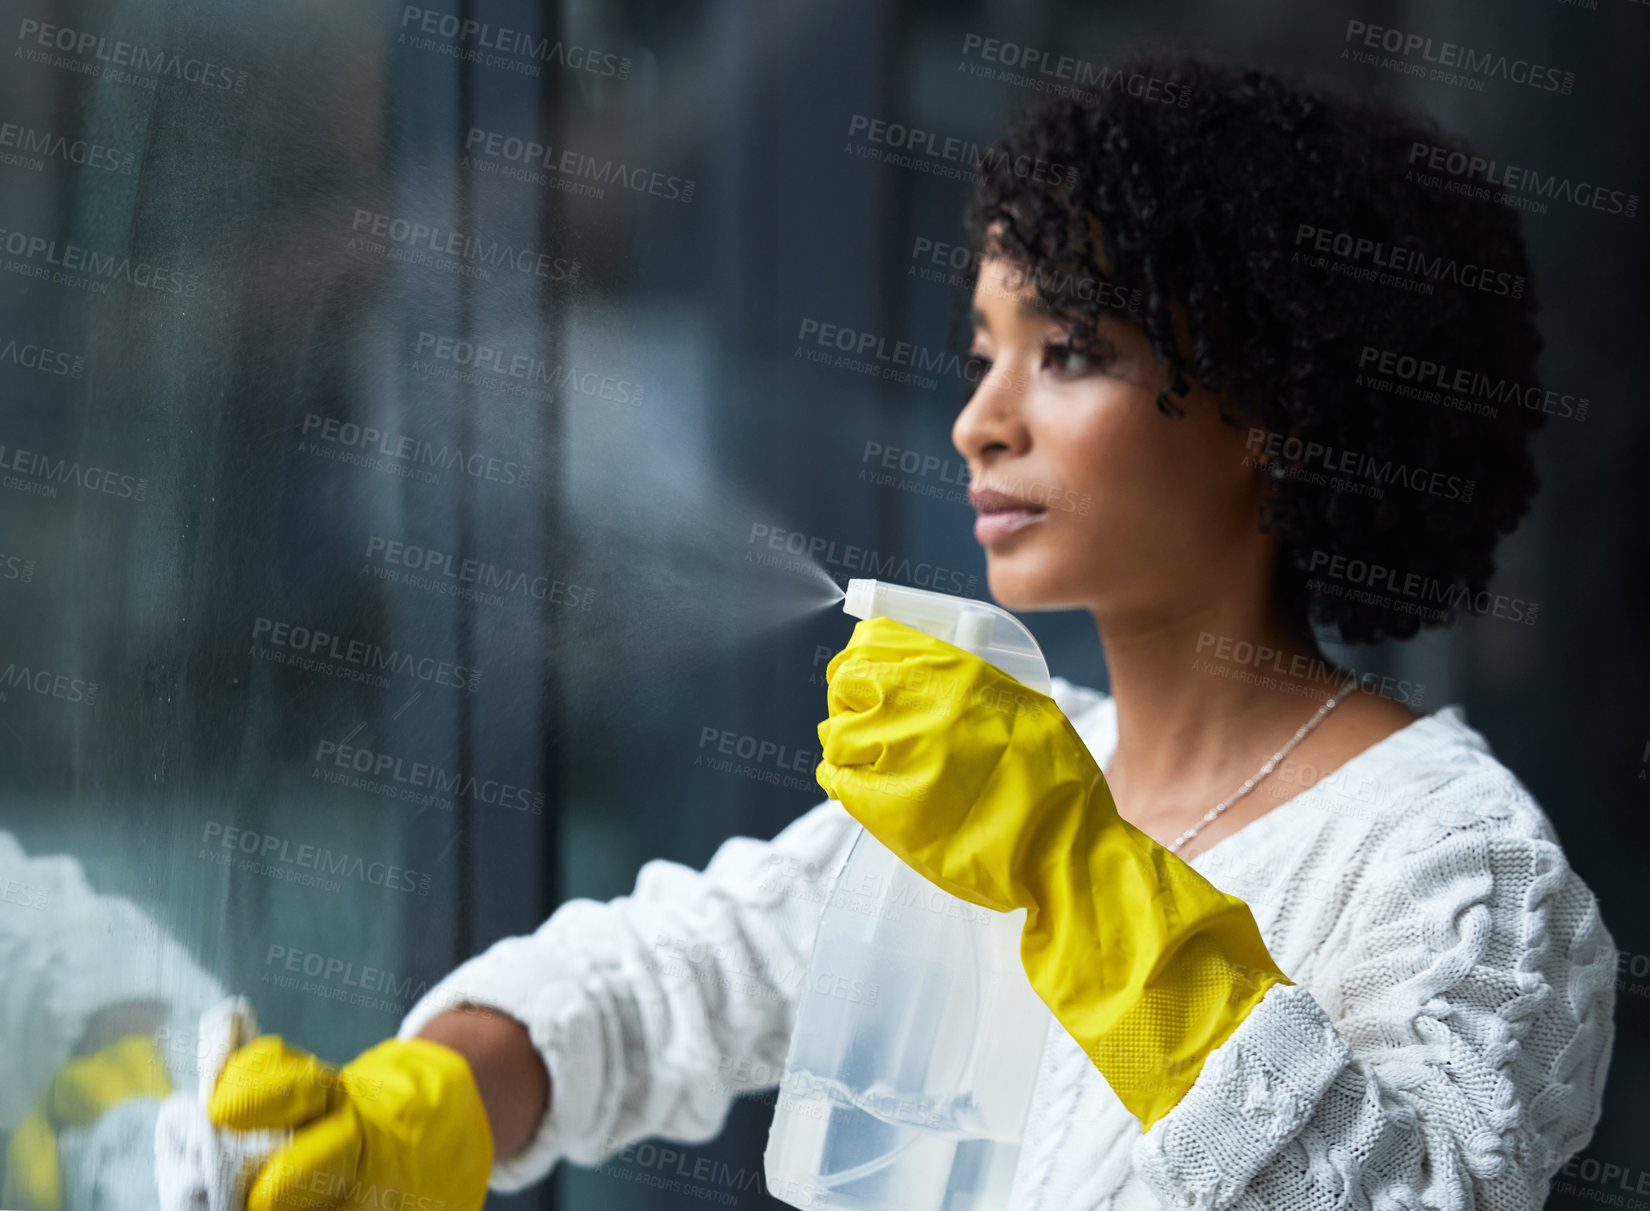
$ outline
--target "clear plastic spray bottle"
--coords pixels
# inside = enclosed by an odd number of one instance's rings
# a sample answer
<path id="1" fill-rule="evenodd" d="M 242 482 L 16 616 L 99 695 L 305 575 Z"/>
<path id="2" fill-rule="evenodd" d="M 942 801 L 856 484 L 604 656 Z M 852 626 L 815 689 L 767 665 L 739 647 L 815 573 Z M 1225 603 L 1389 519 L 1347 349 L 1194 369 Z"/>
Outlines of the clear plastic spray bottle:
<path id="1" fill-rule="evenodd" d="M 930 883 L 862 829 L 835 883 L 819 924 L 765 1154 L 769 1194 L 797 1207 L 892 1211 L 993 1211 L 1006 1206 L 1051 1015 L 1029 985 L 1018 954 L 1025 909 L 1004 915 L 960 900 Z M 1031 633 L 1009 613 L 988 603 L 866 579 L 850 580 L 843 610 L 855 618 L 889 617 L 979 656 L 1039 692 L 1051 691 L 1046 663 Z"/>

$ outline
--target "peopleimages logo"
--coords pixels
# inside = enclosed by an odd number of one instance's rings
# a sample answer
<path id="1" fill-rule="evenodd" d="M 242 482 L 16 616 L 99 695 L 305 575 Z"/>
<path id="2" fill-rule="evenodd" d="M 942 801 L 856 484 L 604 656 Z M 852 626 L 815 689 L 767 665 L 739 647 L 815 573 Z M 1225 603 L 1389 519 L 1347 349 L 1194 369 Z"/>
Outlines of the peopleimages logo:
<path id="1" fill-rule="evenodd" d="M 595 591 L 588 587 L 552 578 L 545 574 L 507 567 L 431 547 L 407 543 L 378 535 L 370 535 L 366 544 L 364 559 L 422 575 L 417 578 L 451 582 L 456 585 L 474 586 L 479 590 L 494 590 L 570 608 L 591 609 Z"/>
<path id="2" fill-rule="evenodd" d="M 1340 260 L 1352 264 L 1367 263 L 1369 270 L 1411 275 L 1432 282 L 1444 281 L 1464 288 L 1516 299 L 1523 297 L 1526 282 L 1524 276 L 1489 269 L 1440 254 L 1433 255 L 1360 236 L 1303 223 L 1298 226 L 1295 241 L 1297 251 L 1304 246 L 1321 253 L 1329 253 Z"/>
<path id="3" fill-rule="evenodd" d="M 1142 294 L 1139 289 L 1130 289 L 1086 275 L 1079 278 L 1068 272 L 1052 273 L 1041 266 L 1028 267 L 1011 262 L 1000 286 L 993 284 L 989 292 L 1001 296 L 1014 296 L 1029 287 L 1037 292 L 1034 305 L 1042 304 L 1042 293 L 1064 298 L 1075 298 L 1122 310 L 1138 312 Z M 907 276 L 960 288 L 985 287 L 975 279 L 986 256 L 982 250 L 919 236 L 914 241 Z"/>
<path id="4" fill-rule="evenodd" d="M 73 486 L 88 492 L 141 502 L 145 500 L 150 485 L 147 479 L 64 458 L 55 459 L 43 453 L 0 444 L 0 485 L 33 494 L 55 499 L 58 485 Z"/>
<path id="5" fill-rule="evenodd" d="M 641 406 L 645 392 L 642 385 L 626 379 L 548 361 L 493 345 L 476 343 L 421 330 L 416 340 L 415 354 L 484 373 L 500 380 L 517 380 L 501 384 L 499 389 L 508 394 L 531 395 L 536 385 L 575 391 L 581 394 L 617 403 Z"/>
<path id="6" fill-rule="evenodd" d="M 9 877 L 0 877 L 0 902 L 39 911 L 46 908 L 50 888 L 44 885 L 21 882 Z"/>
<path id="7" fill-rule="evenodd" d="M 643 1175 L 652 1180 L 643 1183 L 668 1192 L 685 1194 L 698 1199 L 734 1205 L 739 1197 L 733 1190 L 767 1192 L 762 1167 L 734 1169 L 726 1162 L 703 1157 L 652 1142 L 628 1143 L 616 1136 L 606 1136 L 603 1147 L 609 1158 L 602 1166 L 602 1172 L 634 1179 L 634 1175 L 618 1168 L 618 1160 L 651 1171 Z M 707 1186 L 685 1185 L 681 1179 L 692 1179 L 711 1183 L 725 1189 L 714 1190 Z M 664 1178 L 666 1172 L 676 1174 L 676 1178 Z M 691 1162 L 692 1168 L 683 1168 Z"/>
<path id="8" fill-rule="evenodd" d="M 81 285 L 82 281 L 120 282 L 160 293 L 193 297 L 199 285 L 198 277 L 156 263 L 110 253 L 17 230 L 0 228 L 0 252 L 35 264 L 22 267 L 22 276 L 49 277 L 47 265 L 76 278 L 70 284 Z"/>
<path id="9" fill-rule="evenodd" d="M 1569 95 L 1573 92 L 1575 73 L 1494 52 L 1489 52 L 1412 32 L 1350 19 L 1342 41 L 1366 48 L 1363 52 L 1343 48 L 1342 57 L 1364 65 L 1394 68 L 1443 83 L 1464 85 L 1481 92 L 1484 80 L 1497 79 L 1543 91 Z M 1368 51 L 1381 51 L 1405 61 L 1401 64 L 1378 60 Z"/>
<path id="10" fill-rule="evenodd" d="M 1545 214 L 1548 201 L 1557 201 L 1630 219 L 1637 216 L 1639 195 L 1589 182 L 1473 155 L 1459 149 L 1412 141 L 1407 179 L 1414 178 L 1420 184 Z M 1417 176 L 1417 169 L 1424 169 L 1440 176 L 1430 177 L 1424 172 Z"/>
<path id="11" fill-rule="evenodd" d="M 452 772 L 430 762 L 407 759 L 401 755 L 325 740 L 319 742 L 313 759 L 318 779 L 421 806 L 434 806 L 450 812 L 460 798 L 534 815 L 543 815 L 546 793 L 496 779 Z"/>
<path id="12" fill-rule="evenodd" d="M 57 672 L 48 668 L 10 661 L 0 671 L 0 702 L 8 699 L 8 690 L 19 689 L 41 696 L 88 706 L 96 704 L 100 684 L 63 672 Z"/>
<path id="13" fill-rule="evenodd" d="M 306 843 L 293 843 L 291 839 L 232 826 L 215 821 L 206 821 L 200 842 L 202 846 L 247 855 L 266 865 L 276 863 L 325 875 L 351 879 L 388 890 L 429 894 L 432 875 L 381 861 L 369 861 L 365 858 Z"/>
<path id="14" fill-rule="evenodd" d="M 272 1159 L 260 1172 L 273 1175 L 274 1188 L 283 1192 L 274 1199 L 284 1205 L 295 1205 L 372 1208 L 376 1211 L 447 1211 L 447 1200 L 390 1186 L 364 1182 L 359 1178 L 342 1174 L 329 1167 Z M 305 1192 L 318 1195 L 310 1200 Z"/>
<path id="15" fill-rule="evenodd" d="M 1533 625 L 1540 613 L 1539 603 L 1486 590 L 1474 594 L 1463 584 L 1442 581 L 1427 575 L 1320 550 L 1313 550 L 1308 561 L 1308 572 L 1364 589 L 1376 599 L 1375 604 L 1389 604 L 1385 595 L 1395 595 L 1432 608 L 1441 619 L 1449 609 Z M 1310 581 L 1308 587 L 1322 587 L 1320 582 Z"/>
<path id="16" fill-rule="evenodd" d="M 1416 388 L 1429 389 L 1491 404 L 1513 404 L 1527 411 L 1568 419 L 1585 420 L 1591 403 L 1588 397 L 1579 397 L 1423 358 L 1365 345 L 1359 355 L 1359 370 L 1390 376 Z M 1427 398 L 1430 393 L 1424 389 L 1419 397 Z"/>
<path id="17" fill-rule="evenodd" d="M 1424 695 L 1425 685 L 1368 671 L 1344 670 L 1315 657 L 1287 653 L 1263 644 L 1207 632 L 1199 632 L 1192 670 L 1229 676 L 1233 666 L 1252 676 L 1233 679 L 1251 680 L 1254 673 L 1263 671 L 1277 676 L 1266 680 L 1269 687 L 1306 696 L 1327 685 L 1353 685 L 1360 692 L 1418 706 Z"/>
<path id="18" fill-rule="evenodd" d="M 384 673 L 403 673 L 430 684 L 474 692 L 479 689 L 481 671 L 430 657 L 420 657 L 408 652 L 291 623 L 258 615 L 252 629 L 253 655 L 265 658 L 274 653 L 295 657 L 279 661 L 302 667 L 330 662 L 360 675 L 360 679 L 385 687 Z"/>
<path id="19" fill-rule="evenodd" d="M 411 42 L 417 49 L 438 49 L 454 57 L 496 65 L 506 65 L 506 57 L 510 56 L 620 80 L 628 79 L 632 64 L 629 56 L 620 56 L 502 26 L 460 17 L 434 9 L 408 5 L 402 10 L 400 42 L 407 43 L 409 27 L 417 34 L 433 36 Z M 440 47 L 433 38 L 444 39 L 458 46 Z M 498 52 L 483 57 L 482 51 Z"/>
<path id="20" fill-rule="evenodd" d="M 1370 489 L 1359 494 L 1379 497 L 1380 486 L 1395 483 L 1415 491 L 1464 502 L 1471 502 L 1476 481 L 1374 456 L 1259 428 L 1250 428 L 1246 441 L 1245 465 L 1271 461 L 1290 477 L 1349 491 L 1365 486 Z M 1367 485 L 1355 485 L 1345 477 L 1355 476 L 1367 481 Z"/>
<path id="21" fill-rule="evenodd" d="M 1650 1195 L 1650 1171 L 1588 1157 L 1572 1156 L 1558 1172 L 1567 1178 L 1579 1178 L 1582 1184 L 1618 1189 L 1625 1192 Z M 1623 1206 L 1638 1205 L 1637 1200 L 1623 1200 L 1612 1193 L 1609 1198 L 1602 1197 L 1600 1193 L 1589 1191 L 1575 1181 L 1560 1181 L 1556 1174 L 1551 1184 L 1551 1192 L 1571 1194 L 1594 1201 Z"/>
<path id="22" fill-rule="evenodd" d="M 969 32 L 964 36 L 962 52 L 966 62 L 962 65 L 972 74 L 1052 94 L 1091 98 L 1102 92 L 1121 92 L 1138 99 L 1184 108 L 1190 104 L 1191 90 L 1179 80 L 1161 79 L 1093 63 L 1004 40 Z M 980 59 L 982 63 L 966 63 L 970 55 Z"/>
<path id="23" fill-rule="evenodd" d="M 32 582 L 36 568 L 36 563 L 34 559 L 11 554 L 0 553 L 0 581 L 13 580 L 26 584 Z"/>
<path id="24" fill-rule="evenodd" d="M 523 464 L 444 444 L 440 445 L 409 435 L 313 413 L 305 413 L 299 436 L 309 439 L 299 443 L 299 452 L 309 452 L 305 446 L 320 448 L 333 447 L 377 454 L 409 470 L 428 467 L 458 471 L 473 478 L 524 488 L 531 487 L 531 473 Z"/>
<path id="25" fill-rule="evenodd" d="M 555 256 L 524 246 L 519 248 L 504 241 L 489 240 L 437 224 L 426 223 L 360 208 L 356 208 L 350 229 L 360 238 L 362 233 L 401 246 L 407 255 L 399 258 L 419 263 L 422 256 L 444 256 L 477 268 L 501 266 L 549 280 L 578 284 L 580 268 L 578 260 Z M 363 239 L 358 246 L 369 251 L 377 251 Z"/>
<path id="26" fill-rule="evenodd" d="M 135 153 L 79 139 L 71 140 L 66 136 L 10 122 L 0 122 L 0 149 L 15 149 L 15 156 L 8 152 L 0 152 L 0 163 L 20 162 L 32 170 L 39 170 L 47 156 L 87 168 L 128 175 L 132 173 L 135 165 Z M 31 156 L 36 157 L 31 163 L 26 161 Z"/>
<path id="27" fill-rule="evenodd" d="M 21 343 L 16 340 L 6 340 L 0 347 L 0 364 L 8 363 L 51 375 L 74 378 L 81 378 L 86 361 L 83 356 L 53 349 L 34 343 Z"/>
<path id="28" fill-rule="evenodd" d="M 24 46 L 23 56 L 30 61 L 83 70 L 72 60 L 61 56 L 77 56 L 83 62 L 87 56 L 96 61 L 86 73 L 123 83 L 138 83 L 152 89 L 159 78 L 166 77 L 215 89 L 244 93 L 249 73 L 231 67 L 152 48 L 122 40 L 112 40 L 99 33 L 22 18 L 16 39 Z M 55 59 L 34 48 L 63 53 Z"/>
<path id="29" fill-rule="evenodd" d="M 891 342 L 881 334 L 804 317 L 800 322 L 797 334 L 798 341 L 838 350 L 860 358 L 870 358 L 919 371 L 967 378 L 971 366 L 956 353 L 946 349 L 932 350 L 911 342 L 899 340 Z"/>
<path id="30" fill-rule="evenodd" d="M 902 164 L 915 156 L 915 161 L 905 166 L 920 166 L 923 161 L 937 161 L 957 166 L 961 173 L 973 173 L 1006 165 L 1015 176 L 1041 183 L 1074 185 L 1078 175 L 1076 167 L 1024 154 L 1011 159 L 1005 151 L 923 129 L 855 113 L 851 116 L 848 135 L 871 145 L 871 152 L 886 148 L 905 154 L 901 156 L 873 156 Z"/>
<path id="31" fill-rule="evenodd" d="M 566 148 L 559 149 L 531 140 L 473 127 L 468 130 L 465 141 L 466 158 L 487 157 L 509 165 L 500 174 L 543 184 L 546 180 L 535 170 L 541 168 L 567 178 L 590 181 L 600 185 L 617 185 L 629 191 L 685 202 L 693 201 L 695 181 L 610 159 L 602 159 Z"/>
<path id="32" fill-rule="evenodd" d="M 410 977 L 398 977 L 393 971 L 368 965 L 357 966 L 355 961 L 271 943 L 266 954 L 266 970 L 260 982 L 278 988 L 303 992 L 359 1007 L 395 1013 L 399 1016 L 427 990 L 427 982 Z M 377 1204 L 369 1202 L 358 1206 L 381 1206 L 386 1211 L 395 1204 Z M 443 1205 L 437 1202 L 436 1211 Z"/>
<path id="33" fill-rule="evenodd" d="M 971 482 L 967 461 L 941 458 L 934 454 L 866 441 L 857 480 L 878 487 L 887 487 L 952 504 L 970 506 L 967 485 Z M 1029 481 L 1017 476 L 1009 479 L 993 478 L 991 485 L 994 489 L 1044 508 L 1087 515 L 1092 505 L 1092 494 L 1054 487 L 1042 481 Z"/>

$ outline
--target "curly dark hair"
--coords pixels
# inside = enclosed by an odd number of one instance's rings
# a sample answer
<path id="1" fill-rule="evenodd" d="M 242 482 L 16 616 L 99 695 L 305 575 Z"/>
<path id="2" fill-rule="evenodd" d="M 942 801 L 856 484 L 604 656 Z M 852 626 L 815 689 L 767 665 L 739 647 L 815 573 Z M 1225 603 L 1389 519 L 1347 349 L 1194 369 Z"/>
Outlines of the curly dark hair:
<path id="1" fill-rule="evenodd" d="M 1451 622 L 1465 595 L 1478 599 L 1494 569 L 1493 548 L 1527 510 L 1537 483 L 1527 435 L 1542 422 L 1536 365 L 1541 346 L 1528 284 L 1530 273 L 1517 212 L 1411 175 L 1413 148 L 1466 149 L 1429 117 L 1388 101 L 1173 49 L 1146 48 L 1113 62 L 1097 95 L 1045 98 L 1023 114 L 985 157 L 964 221 L 976 256 L 1003 256 L 1019 266 L 1041 302 L 1082 342 L 1105 314 L 1136 325 L 1170 369 L 1157 406 L 1174 418 L 1189 376 L 1219 396 L 1223 420 L 1250 428 L 1245 441 L 1272 486 L 1260 522 L 1281 535 L 1275 591 L 1291 615 L 1357 643 L 1413 636 L 1421 626 Z"/>

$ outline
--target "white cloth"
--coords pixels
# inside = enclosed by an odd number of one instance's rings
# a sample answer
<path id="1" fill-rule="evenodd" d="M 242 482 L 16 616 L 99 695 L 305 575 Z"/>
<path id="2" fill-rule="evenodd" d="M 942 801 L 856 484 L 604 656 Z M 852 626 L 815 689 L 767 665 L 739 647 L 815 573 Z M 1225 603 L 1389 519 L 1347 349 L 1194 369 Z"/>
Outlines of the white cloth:
<path id="1" fill-rule="evenodd" d="M 1008 1211 L 1197 1207 L 1249 1211 L 1335 1207 L 1531 1211 L 1543 1204 L 1551 1174 L 1592 1137 L 1613 1039 L 1615 951 L 1592 894 L 1568 866 L 1547 817 L 1455 706 L 1414 722 L 1196 857 L 1193 866 L 1250 905 L 1271 954 L 1296 984 L 1275 987 L 1208 1062 L 1189 1094 L 1146 1135 L 1065 1031 L 1055 1025 L 1046 1048 Z M 408 1038 L 439 1012 L 464 1002 L 493 1006 L 524 1021 L 552 1076 L 552 1108 L 522 1155 L 495 1163 L 492 1187 L 510 1192 L 542 1177 L 561 1159 L 592 1166 L 646 1135 L 699 1143 L 718 1135 L 733 1096 L 776 1084 L 786 1055 L 798 987 L 780 974 L 806 967 L 823 899 L 860 827 L 836 801 L 823 801 L 768 842 L 736 837 L 722 844 L 702 873 L 666 860 L 643 865 L 631 896 L 566 902 L 532 935 L 505 939 L 453 971 L 412 1008 L 399 1033 Z M 1053 694 L 1101 764 L 1116 743 L 1112 700 L 1056 677 Z M 703 978 L 669 977 L 686 960 Z"/>
<path id="2" fill-rule="evenodd" d="M 218 1076 L 230 1053 L 258 1035 L 254 1010 L 247 999 L 235 996 L 210 1007 L 201 1014 L 197 1057 L 198 1087 L 194 1092 L 176 1091 L 161 1104 L 153 1135 L 154 1172 L 161 1211 L 244 1211 L 247 1191 L 264 1161 L 290 1138 L 291 1131 L 239 1131 L 216 1128 L 208 1118 L 205 1109 Z"/>
<path id="3" fill-rule="evenodd" d="M 126 1099 L 109 1108 L 87 1127 L 63 1127 L 56 1136 L 62 1187 L 62 1211 L 157 1211 L 153 1139 L 161 1099 L 141 1095 Z"/>

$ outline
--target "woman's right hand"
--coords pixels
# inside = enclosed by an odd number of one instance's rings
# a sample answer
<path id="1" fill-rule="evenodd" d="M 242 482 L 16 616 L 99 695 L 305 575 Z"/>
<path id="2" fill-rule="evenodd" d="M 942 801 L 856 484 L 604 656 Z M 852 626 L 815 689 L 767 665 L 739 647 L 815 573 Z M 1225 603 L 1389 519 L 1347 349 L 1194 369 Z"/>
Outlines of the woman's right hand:
<path id="1" fill-rule="evenodd" d="M 478 1211 L 484 1204 L 494 1153 L 487 1113 L 465 1057 L 448 1047 L 423 1038 L 385 1040 L 338 1070 L 274 1035 L 263 1035 L 230 1055 L 207 1104 L 208 1117 L 218 1126 L 242 1130 L 291 1129 L 294 1137 L 263 1164 L 247 1195 L 247 1211 L 330 1211 L 335 1207 L 441 1205 L 453 1211 Z"/>
<path id="2" fill-rule="evenodd" d="M 517 1155 L 532 1139 L 550 1108 L 551 1091 L 549 1073 L 525 1025 L 506 1013 L 486 1007 L 464 1005 L 433 1017 L 419 1032 L 418 1037 L 447 1046 L 465 1056 L 485 1104 L 498 1157 L 508 1159 Z"/>

